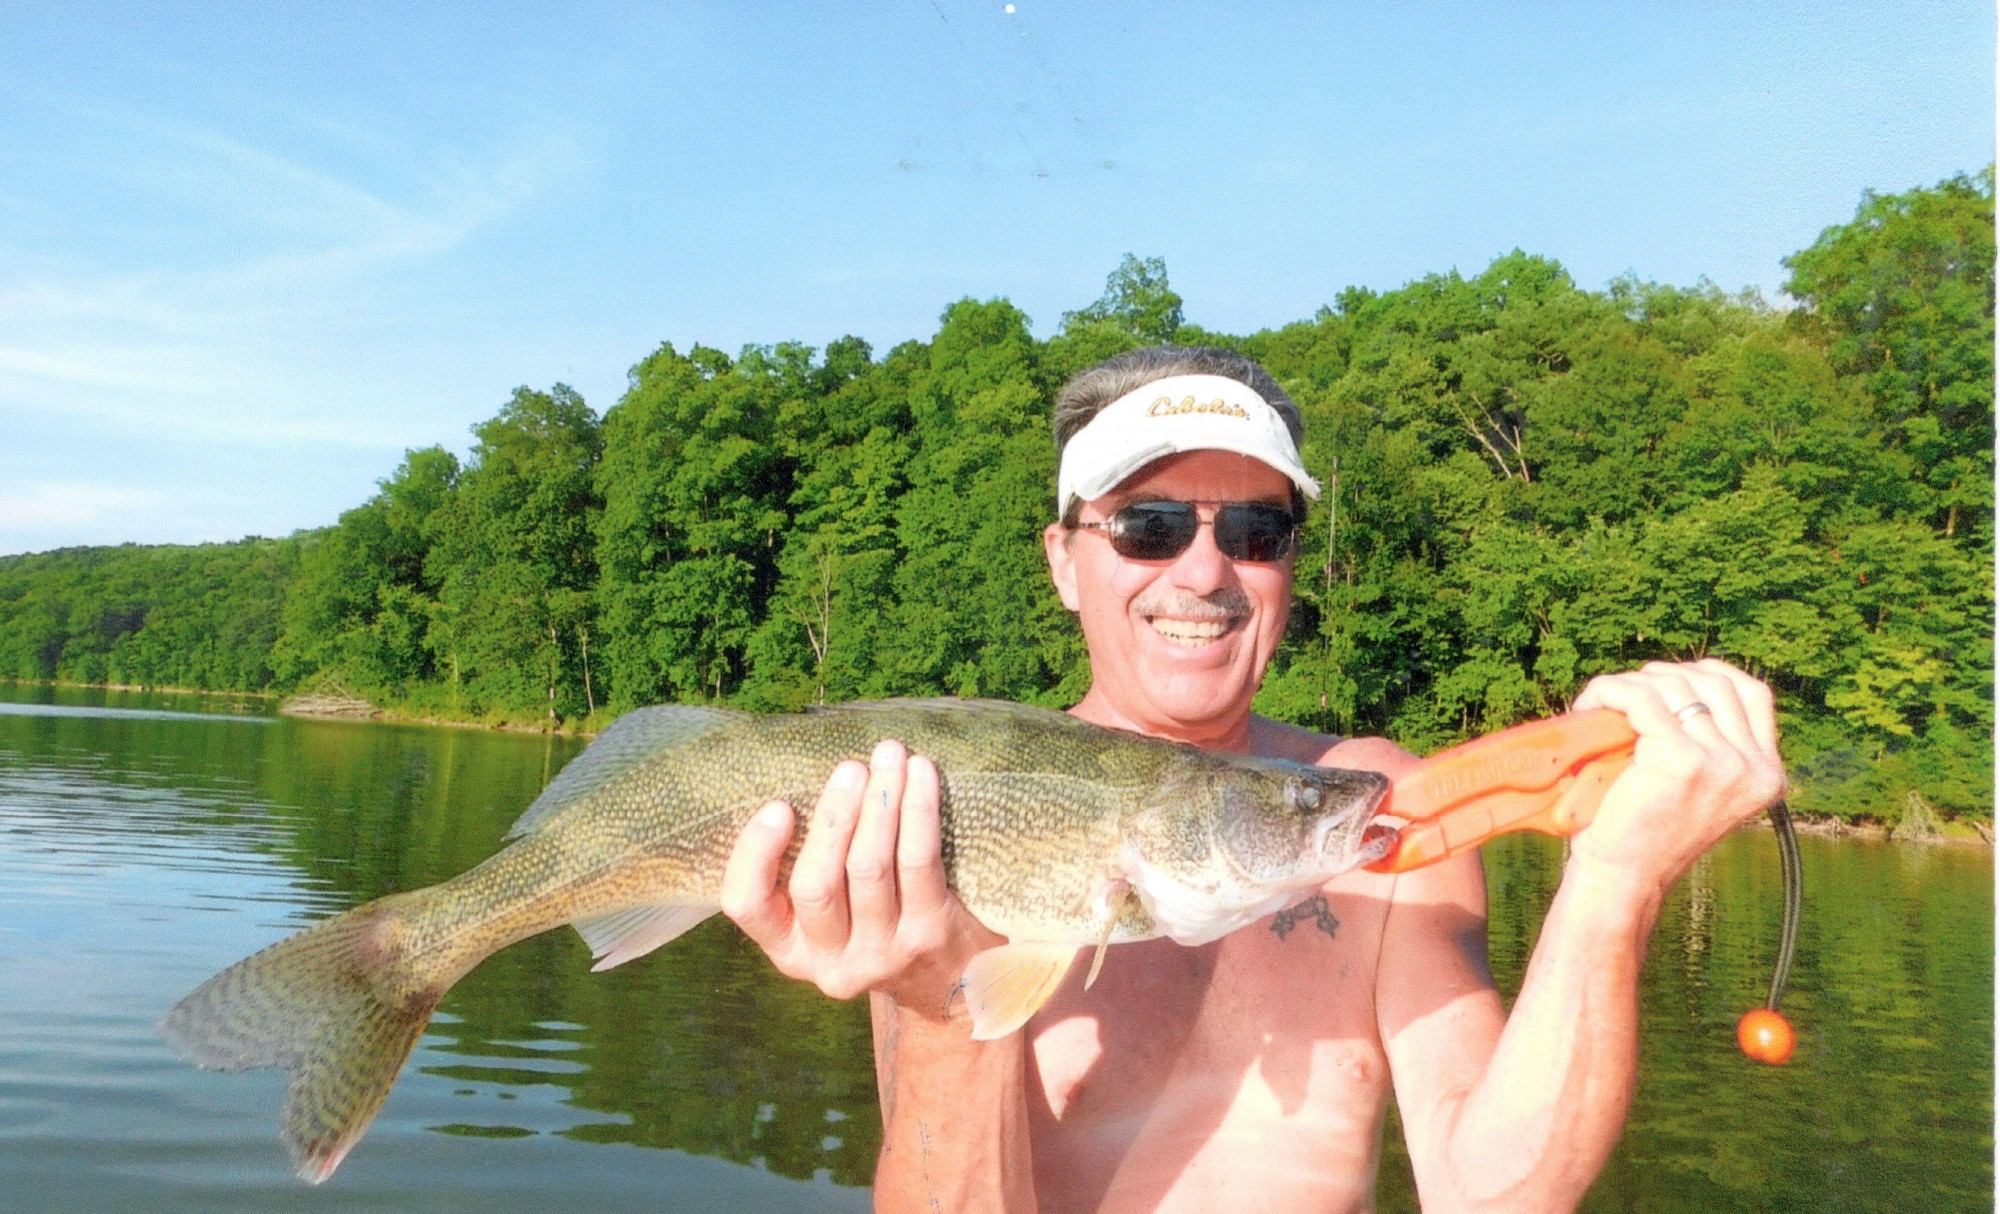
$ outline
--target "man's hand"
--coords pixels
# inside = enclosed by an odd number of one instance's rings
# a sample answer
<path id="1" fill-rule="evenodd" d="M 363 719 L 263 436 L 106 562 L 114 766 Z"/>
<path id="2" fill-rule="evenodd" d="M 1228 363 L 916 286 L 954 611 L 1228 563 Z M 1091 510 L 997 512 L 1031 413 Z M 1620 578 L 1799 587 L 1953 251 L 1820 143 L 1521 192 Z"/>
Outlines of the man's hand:
<path id="1" fill-rule="evenodd" d="M 821 795 L 788 881 L 780 888 L 783 859 L 794 830 L 792 809 L 781 801 L 768 804 L 748 823 L 729 860 L 722 888 L 721 907 L 787 976 L 813 982 L 826 994 L 841 999 L 880 990 L 906 1009 L 936 1020 L 945 1018 L 967 961 L 978 952 L 1004 941 L 972 917 L 947 887 L 941 859 L 938 773 L 930 759 L 910 756 L 899 742 L 879 742 L 866 767 L 852 759 L 837 765 Z"/>
<path id="2" fill-rule="evenodd" d="M 1707 659 L 1687 664 L 1650 663 L 1637 671 L 1592 679 L 1572 709 L 1609 708 L 1623 712 L 1638 735 L 1633 762 L 1608 791 L 1592 823 L 1573 839 L 1573 855 L 1646 880 L 1661 893 L 1725 834 L 1784 796 L 1786 781 L 1779 753 L 1772 695 L 1764 684 L 1725 662 Z"/>

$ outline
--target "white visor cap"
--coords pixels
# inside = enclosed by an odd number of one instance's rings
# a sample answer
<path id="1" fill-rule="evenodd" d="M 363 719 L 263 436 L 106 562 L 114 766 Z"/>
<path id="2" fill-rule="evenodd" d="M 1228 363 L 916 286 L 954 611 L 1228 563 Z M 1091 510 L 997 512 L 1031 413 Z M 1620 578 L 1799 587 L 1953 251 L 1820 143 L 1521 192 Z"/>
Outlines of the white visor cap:
<path id="1" fill-rule="evenodd" d="M 1283 473 L 1308 498 L 1318 500 L 1321 487 L 1306 471 L 1284 420 L 1262 396 L 1235 378 L 1194 373 L 1155 380 L 1105 406 L 1064 447 L 1058 478 L 1058 516 L 1067 514 L 1073 502 L 1100 498 L 1151 462 L 1172 454 L 1204 450 L 1230 451 L 1253 458 Z"/>

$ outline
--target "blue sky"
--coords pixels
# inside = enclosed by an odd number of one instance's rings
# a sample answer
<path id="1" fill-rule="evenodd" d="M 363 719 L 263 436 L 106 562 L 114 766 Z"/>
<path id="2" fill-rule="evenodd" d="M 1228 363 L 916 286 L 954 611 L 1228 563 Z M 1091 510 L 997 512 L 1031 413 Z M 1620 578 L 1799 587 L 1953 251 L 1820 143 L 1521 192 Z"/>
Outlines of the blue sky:
<path id="1" fill-rule="evenodd" d="M 617 402 L 628 368 L 663 341 L 722 347 L 860 334 L 878 349 L 928 335 L 955 298 L 1006 296 L 1046 334 L 1096 295 L 1123 253 L 1163 257 L 1192 321 L 1237 333 L 1304 319 L 1350 284 L 1388 290 L 1433 271 L 1474 271 L 1512 247 L 1557 258 L 1589 288 L 1629 271 L 1660 282 L 1758 288 L 1780 303 L 1781 258 L 1852 215 L 1863 190 L 1898 191 L 1984 166 L 1994 155 L 1994 14 L 1987 4 L 1209 5 L 887 0 L 833 5 L 0 4 L 0 554 L 87 543 L 204 541 L 323 525 L 366 498 L 409 448 L 442 443 L 460 452 L 517 385 L 573 384 L 600 413 Z"/>

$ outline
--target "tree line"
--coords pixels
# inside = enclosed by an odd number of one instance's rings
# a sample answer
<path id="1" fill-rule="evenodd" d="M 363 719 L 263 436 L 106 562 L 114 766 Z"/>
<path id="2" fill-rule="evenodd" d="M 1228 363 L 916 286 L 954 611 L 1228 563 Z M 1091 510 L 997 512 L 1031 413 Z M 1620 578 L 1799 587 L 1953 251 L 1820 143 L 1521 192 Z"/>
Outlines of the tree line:
<path id="1" fill-rule="evenodd" d="M 1865 194 L 1855 216 L 1788 259 L 1787 310 L 1704 283 L 1684 289 L 1625 278 L 1588 292 L 1552 260 L 1513 251 L 1475 275 L 1435 274 L 1391 292 L 1349 288 L 1310 319 L 1241 337 L 1190 324 L 1160 262 L 1127 256 L 1096 303 L 1069 314 L 1046 341 L 1008 301 L 963 299 L 944 310 L 936 335 L 877 355 L 859 338 L 721 350 L 663 345 L 631 369 L 625 395 L 601 416 L 567 386 L 515 390 L 462 460 L 440 446 L 410 452 L 374 495 L 326 529 L 231 544 L 73 549 L 0 559 L 0 677 L 235 690 L 342 688 L 410 714 L 591 727 L 642 703 L 704 700 L 773 711 L 856 697 L 950 694 L 1069 704 L 1089 678 L 1079 631 L 1048 588 L 1036 535 L 1054 511 L 1049 402 L 1068 375 L 1116 352 L 1162 341 L 1233 346 L 1264 362 L 1304 409 L 1306 464 L 1329 489 L 1307 519 L 1293 624 L 1257 702 L 1262 712 L 1335 733 L 1381 732 L 1419 751 L 1562 707 L 1590 675 L 1658 658 L 1727 657 L 1777 688 L 1801 810 L 1893 820 L 1914 797 L 1949 812 L 1991 816 L 1993 575 L 1993 169 L 1900 194 Z"/>

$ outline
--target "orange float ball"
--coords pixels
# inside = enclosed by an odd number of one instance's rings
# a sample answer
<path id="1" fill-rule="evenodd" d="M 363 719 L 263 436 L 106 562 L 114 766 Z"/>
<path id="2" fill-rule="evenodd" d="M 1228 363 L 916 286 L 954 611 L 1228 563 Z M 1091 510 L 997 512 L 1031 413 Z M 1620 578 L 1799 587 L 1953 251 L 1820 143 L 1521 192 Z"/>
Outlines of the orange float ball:
<path id="1" fill-rule="evenodd" d="M 1752 1059 L 1772 1065 L 1784 1064 L 1792 1055 L 1796 1045 L 1795 1032 L 1787 1019 L 1777 1011 L 1759 1007 L 1745 1014 L 1739 1022 L 1737 1036 L 1743 1052 Z"/>

